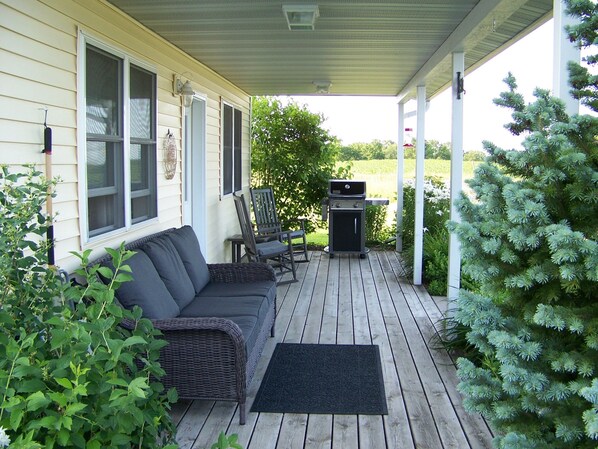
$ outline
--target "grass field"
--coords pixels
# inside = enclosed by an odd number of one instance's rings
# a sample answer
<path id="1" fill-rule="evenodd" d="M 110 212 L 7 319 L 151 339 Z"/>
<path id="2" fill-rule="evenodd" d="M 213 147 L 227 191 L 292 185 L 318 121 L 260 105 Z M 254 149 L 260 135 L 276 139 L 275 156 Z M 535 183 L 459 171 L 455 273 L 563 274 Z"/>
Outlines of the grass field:
<path id="1" fill-rule="evenodd" d="M 351 161 L 352 167 L 353 179 L 362 180 L 366 181 L 366 187 L 368 196 L 377 196 L 387 198 L 392 202 L 396 200 L 397 176 L 397 165 L 396 160 L 365 160 L 363 161 Z M 441 178 L 448 182 L 450 177 L 450 161 L 446 160 L 429 159 L 425 161 L 424 167 L 425 177 L 432 176 Z M 405 179 L 415 179 L 415 160 L 407 158 L 404 162 L 403 174 Z M 464 165 L 463 174 L 464 180 L 471 178 L 475 167 L 480 163 L 473 161 L 464 161 Z"/>

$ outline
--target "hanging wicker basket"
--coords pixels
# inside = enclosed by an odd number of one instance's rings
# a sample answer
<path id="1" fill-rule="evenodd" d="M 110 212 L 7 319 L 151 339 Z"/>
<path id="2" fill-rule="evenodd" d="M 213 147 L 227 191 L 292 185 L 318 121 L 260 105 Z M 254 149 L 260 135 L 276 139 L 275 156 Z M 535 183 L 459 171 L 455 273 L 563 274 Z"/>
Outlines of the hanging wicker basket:
<path id="1" fill-rule="evenodd" d="M 169 129 L 163 143 L 163 164 L 164 168 L 165 178 L 169 180 L 174 178 L 176 172 L 177 162 L 177 153 L 178 151 L 175 138 Z"/>

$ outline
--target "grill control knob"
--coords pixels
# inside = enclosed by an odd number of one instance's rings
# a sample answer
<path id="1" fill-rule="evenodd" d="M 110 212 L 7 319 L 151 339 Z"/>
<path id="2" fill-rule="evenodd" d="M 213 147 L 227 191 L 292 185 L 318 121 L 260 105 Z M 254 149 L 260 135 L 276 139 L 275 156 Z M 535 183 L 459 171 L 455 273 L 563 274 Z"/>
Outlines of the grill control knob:
<path id="1" fill-rule="evenodd" d="M 355 202 L 353 207 L 356 208 L 360 207 L 359 206 L 359 203 L 357 202 Z"/>

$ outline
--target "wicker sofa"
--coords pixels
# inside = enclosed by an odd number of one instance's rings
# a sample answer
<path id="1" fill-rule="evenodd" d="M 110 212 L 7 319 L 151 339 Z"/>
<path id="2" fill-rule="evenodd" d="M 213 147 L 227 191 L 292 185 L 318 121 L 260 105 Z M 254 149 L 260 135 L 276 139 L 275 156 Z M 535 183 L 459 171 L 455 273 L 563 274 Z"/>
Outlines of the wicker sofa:
<path id="1" fill-rule="evenodd" d="M 171 229 L 128 243 L 125 248 L 136 252 L 126 263 L 131 267 L 134 280 L 123 284 L 116 292 L 116 298 L 125 309 L 140 306 L 145 317 L 149 318 L 169 343 L 161 350 L 160 361 L 166 374 L 162 381 L 166 388 L 175 387 L 181 399 L 234 400 L 239 404 L 240 423 L 244 425 L 246 416 L 246 392 L 269 334 L 274 337 L 276 302 L 276 278 L 272 268 L 262 263 L 240 264 L 232 263 L 206 264 L 194 232 L 188 225 L 177 229 Z M 111 266 L 109 255 L 93 262 Z"/>

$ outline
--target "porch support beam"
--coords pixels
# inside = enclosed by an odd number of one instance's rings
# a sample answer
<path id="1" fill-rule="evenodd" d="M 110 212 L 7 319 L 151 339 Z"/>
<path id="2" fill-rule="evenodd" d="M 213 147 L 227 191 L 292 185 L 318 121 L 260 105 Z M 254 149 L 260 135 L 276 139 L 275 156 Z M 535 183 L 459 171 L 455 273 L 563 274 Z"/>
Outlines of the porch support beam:
<path id="1" fill-rule="evenodd" d="M 423 261 L 423 222 L 424 200 L 424 171 L 425 149 L 425 123 L 426 101 L 426 86 L 418 86 L 416 99 L 417 103 L 417 120 L 416 143 L 416 166 L 415 189 L 415 212 L 414 237 L 413 285 L 422 285 Z"/>
<path id="2" fill-rule="evenodd" d="M 396 251 L 400 252 L 403 248 L 402 242 L 403 214 L 404 194 L 403 196 L 404 173 L 404 162 L 405 126 L 404 103 L 400 102 L 398 104 L 398 128 L 397 151 L 397 199 L 396 222 Z"/>
<path id="3" fill-rule="evenodd" d="M 565 102 L 567 113 L 570 115 L 579 113 L 579 100 L 575 99 L 570 95 L 569 76 L 567 66 L 569 61 L 574 61 L 579 62 L 581 54 L 580 49 L 570 42 L 565 31 L 565 26 L 577 24 L 577 20 L 566 13 L 566 6 L 563 0 L 554 0 L 553 9 L 554 24 L 553 75 L 553 95 L 559 98 Z"/>
<path id="4" fill-rule="evenodd" d="M 463 174 L 463 134 L 464 122 L 463 113 L 464 93 L 459 92 L 460 88 L 459 83 L 459 77 L 464 75 L 464 52 L 455 52 L 452 56 L 452 116 L 451 149 L 450 192 L 450 199 L 451 203 L 450 214 L 450 220 L 456 222 L 461 222 L 460 215 L 455 205 L 455 201 L 459 198 L 462 190 Z M 449 310 L 451 302 L 457 299 L 460 287 L 461 257 L 461 250 L 460 243 L 455 233 L 450 233 L 449 244 L 448 279 L 448 289 L 447 294 L 449 302 Z"/>

